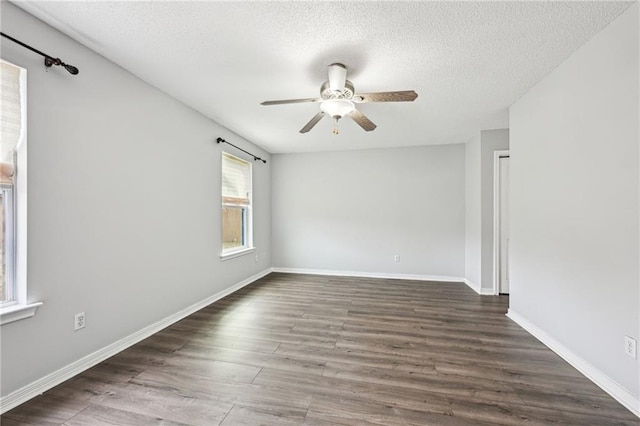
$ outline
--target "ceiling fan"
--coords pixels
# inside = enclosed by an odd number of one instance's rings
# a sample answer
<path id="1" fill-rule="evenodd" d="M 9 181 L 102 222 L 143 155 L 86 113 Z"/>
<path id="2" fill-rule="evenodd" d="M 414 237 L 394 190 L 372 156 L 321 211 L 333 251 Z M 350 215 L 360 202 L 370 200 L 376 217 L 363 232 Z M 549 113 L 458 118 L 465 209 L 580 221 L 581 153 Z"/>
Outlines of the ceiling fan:
<path id="1" fill-rule="evenodd" d="M 300 131 L 300 133 L 308 133 L 326 114 L 334 119 L 333 133 L 338 135 L 338 121 L 347 115 L 366 131 L 373 131 L 377 126 L 363 114 L 355 108 L 355 103 L 378 102 L 405 102 L 414 101 L 418 95 L 414 90 L 402 91 L 367 93 L 356 93 L 352 82 L 346 79 L 347 69 L 345 65 L 338 63 L 334 63 L 328 66 L 328 80 L 323 83 L 320 89 L 320 98 L 309 98 L 265 101 L 260 105 L 275 105 L 297 103 L 320 102 L 320 112 L 313 117 Z"/>

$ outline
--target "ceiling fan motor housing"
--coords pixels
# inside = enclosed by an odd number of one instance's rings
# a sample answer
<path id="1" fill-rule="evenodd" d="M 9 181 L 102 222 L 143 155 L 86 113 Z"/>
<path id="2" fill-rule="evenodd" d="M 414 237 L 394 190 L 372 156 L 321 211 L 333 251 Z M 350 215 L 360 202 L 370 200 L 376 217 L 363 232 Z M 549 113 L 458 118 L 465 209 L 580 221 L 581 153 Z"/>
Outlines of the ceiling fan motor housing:
<path id="1" fill-rule="evenodd" d="M 351 100 L 355 92 L 353 84 L 349 80 L 345 80 L 345 85 L 343 89 L 339 91 L 331 89 L 329 81 L 324 82 L 321 87 L 320 92 L 322 100 L 339 99 Z"/>

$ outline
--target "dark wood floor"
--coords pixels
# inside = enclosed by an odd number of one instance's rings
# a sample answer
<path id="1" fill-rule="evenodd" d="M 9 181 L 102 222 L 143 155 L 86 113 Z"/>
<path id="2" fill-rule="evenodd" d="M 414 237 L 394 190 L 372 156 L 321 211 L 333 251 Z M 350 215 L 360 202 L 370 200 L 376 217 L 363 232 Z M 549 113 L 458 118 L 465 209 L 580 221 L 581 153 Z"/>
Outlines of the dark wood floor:
<path id="1" fill-rule="evenodd" d="M 463 284 L 273 274 L 206 308 L 2 416 L 2 425 L 251 425 L 514 425 L 519 424 L 638 425 L 640 420 L 506 317 L 507 297 L 479 296 Z"/>

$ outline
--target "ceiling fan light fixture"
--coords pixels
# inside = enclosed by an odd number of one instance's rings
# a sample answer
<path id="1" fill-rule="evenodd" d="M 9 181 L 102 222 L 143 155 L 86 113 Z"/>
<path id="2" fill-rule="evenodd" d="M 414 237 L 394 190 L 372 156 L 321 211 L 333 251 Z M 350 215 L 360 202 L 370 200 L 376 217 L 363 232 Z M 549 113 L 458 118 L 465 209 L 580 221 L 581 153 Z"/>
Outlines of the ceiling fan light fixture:
<path id="1" fill-rule="evenodd" d="M 338 124 L 339 119 L 355 110 L 355 106 L 353 102 L 348 100 L 342 99 L 330 99 L 322 102 L 320 106 L 321 111 L 327 114 L 334 119 L 334 125 L 332 133 L 337 135 L 339 133 Z"/>
<path id="2" fill-rule="evenodd" d="M 341 99 L 329 99 L 331 100 L 326 100 L 321 103 L 320 109 L 331 117 L 335 119 L 336 118 L 341 118 L 351 112 L 355 109 L 355 105 L 352 101 Z"/>

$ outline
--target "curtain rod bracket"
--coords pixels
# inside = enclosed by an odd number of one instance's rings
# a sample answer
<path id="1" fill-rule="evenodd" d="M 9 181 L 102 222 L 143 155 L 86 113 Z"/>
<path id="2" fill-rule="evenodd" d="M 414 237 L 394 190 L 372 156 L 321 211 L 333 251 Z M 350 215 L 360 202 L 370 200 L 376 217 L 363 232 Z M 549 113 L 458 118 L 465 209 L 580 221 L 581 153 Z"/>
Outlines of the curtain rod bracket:
<path id="1" fill-rule="evenodd" d="M 78 75 L 79 71 L 77 67 L 65 63 L 59 58 L 55 58 L 40 51 L 4 33 L 0 32 L 1 36 L 6 38 L 21 46 L 26 48 L 44 57 L 44 64 L 46 68 L 50 68 L 54 65 L 64 67 L 69 73 L 73 75 Z"/>
<path id="2" fill-rule="evenodd" d="M 225 143 L 232 146 L 237 149 L 253 157 L 254 161 L 261 161 L 266 164 L 268 162 L 267 161 L 237 146 L 231 143 L 220 137 L 219 136 L 216 140 L 217 144 L 224 143 Z"/>

